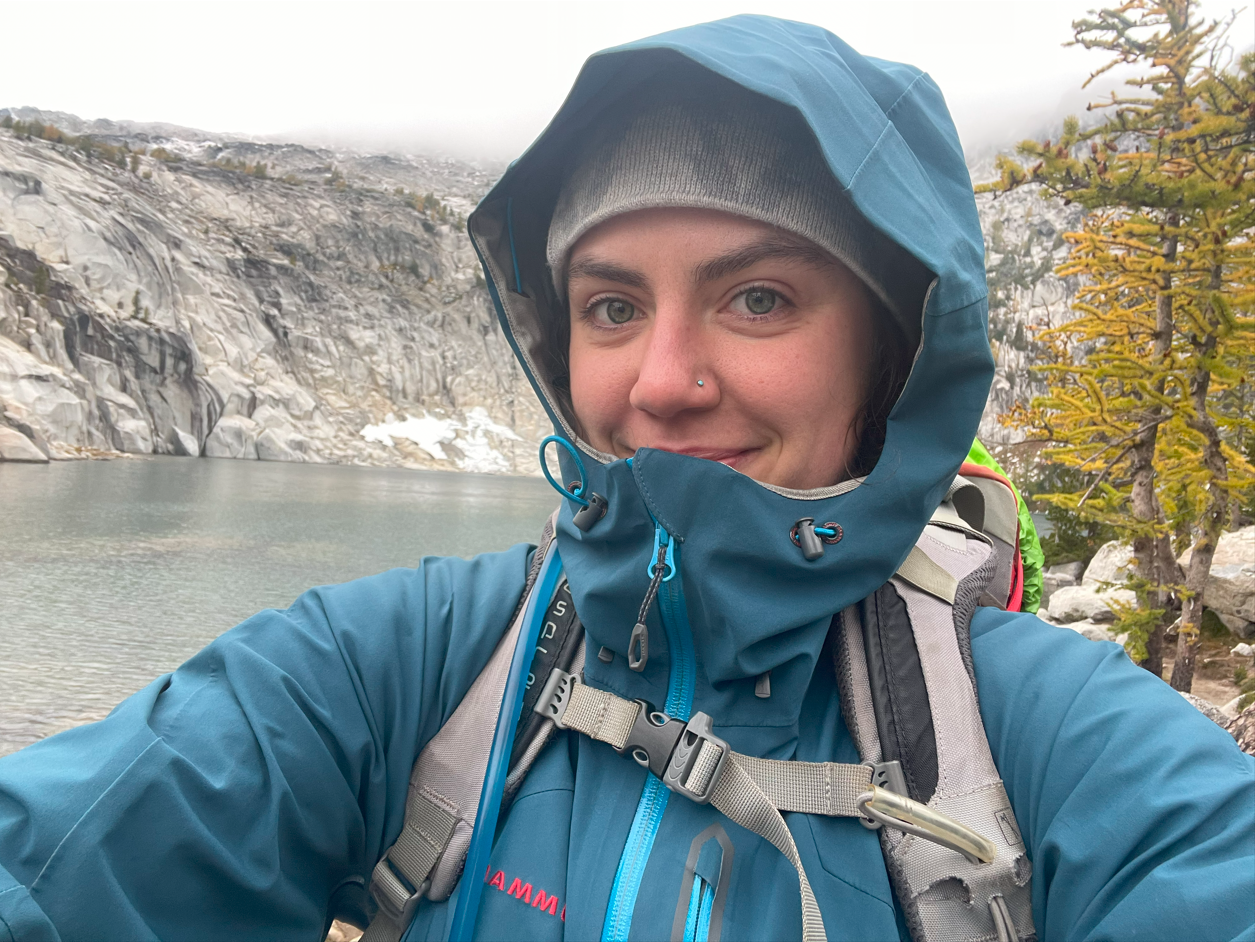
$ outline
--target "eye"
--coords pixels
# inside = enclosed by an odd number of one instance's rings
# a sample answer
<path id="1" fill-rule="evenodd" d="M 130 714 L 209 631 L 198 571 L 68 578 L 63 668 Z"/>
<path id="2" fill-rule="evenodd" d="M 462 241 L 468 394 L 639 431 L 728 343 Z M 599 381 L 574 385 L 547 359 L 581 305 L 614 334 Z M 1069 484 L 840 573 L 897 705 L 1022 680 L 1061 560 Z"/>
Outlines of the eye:
<path id="1" fill-rule="evenodd" d="M 780 305 L 780 296 L 774 291 L 764 288 L 752 288 L 738 295 L 733 301 L 732 308 L 739 313 L 757 316 L 765 315 L 772 312 Z"/>
<path id="2" fill-rule="evenodd" d="M 599 321 L 607 321 L 612 324 L 621 325 L 630 321 L 635 317 L 637 312 L 635 306 L 624 300 L 611 298 L 594 304 L 589 311 L 593 318 Z"/>

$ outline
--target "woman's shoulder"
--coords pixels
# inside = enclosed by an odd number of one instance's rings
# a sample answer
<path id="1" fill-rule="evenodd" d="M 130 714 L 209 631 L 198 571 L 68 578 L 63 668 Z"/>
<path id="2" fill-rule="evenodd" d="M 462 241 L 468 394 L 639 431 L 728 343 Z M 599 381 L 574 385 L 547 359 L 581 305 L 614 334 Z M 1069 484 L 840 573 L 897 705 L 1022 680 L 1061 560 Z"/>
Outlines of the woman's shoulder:
<path id="1" fill-rule="evenodd" d="M 981 608 L 972 620 L 972 649 L 982 714 L 990 747 L 1034 860 L 1035 919 L 1042 937 L 1233 938 L 1251 930 L 1250 888 L 1254 760 L 1240 751 L 1231 737 L 1160 679 L 1134 664 L 1117 643 L 1090 640 L 1070 629 L 1050 625 L 1033 616 Z"/>
<path id="2" fill-rule="evenodd" d="M 1230 736 L 1204 716 L 1165 682 L 1133 663 L 1121 645 L 1108 641 L 1094 641 L 1071 629 L 1050 624 L 1031 614 L 1006 612 L 990 608 L 978 608 L 971 622 L 972 652 L 983 717 L 993 740 L 994 728 L 1035 741 L 1070 732 L 1089 731 L 1101 717 L 1118 725 L 1106 727 L 1110 737 L 1119 737 L 1133 726 L 1152 739 L 1177 736 L 1189 731 L 1214 745 L 1222 745 L 1240 756 Z"/>

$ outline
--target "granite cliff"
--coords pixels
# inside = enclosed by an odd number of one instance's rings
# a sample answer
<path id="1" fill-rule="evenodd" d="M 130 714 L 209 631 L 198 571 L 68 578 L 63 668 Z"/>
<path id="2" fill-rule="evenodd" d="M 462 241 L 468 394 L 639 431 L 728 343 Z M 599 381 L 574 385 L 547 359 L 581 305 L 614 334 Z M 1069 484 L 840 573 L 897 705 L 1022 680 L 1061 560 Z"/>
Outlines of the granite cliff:
<path id="1" fill-rule="evenodd" d="M 493 170 L 445 160 L 341 154 L 299 146 L 220 141 L 197 132 L 96 122 L 20 109 L 1 113 L 0 188 L 0 424 L 25 437 L 41 454 L 57 458 L 120 452 L 361 463 L 507 472 L 531 472 L 543 415 L 497 324 L 464 227 L 464 217 L 493 180 Z M 388 421 L 403 422 L 409 415 L 425 430 L 424 447 L 388 434 Z"/>

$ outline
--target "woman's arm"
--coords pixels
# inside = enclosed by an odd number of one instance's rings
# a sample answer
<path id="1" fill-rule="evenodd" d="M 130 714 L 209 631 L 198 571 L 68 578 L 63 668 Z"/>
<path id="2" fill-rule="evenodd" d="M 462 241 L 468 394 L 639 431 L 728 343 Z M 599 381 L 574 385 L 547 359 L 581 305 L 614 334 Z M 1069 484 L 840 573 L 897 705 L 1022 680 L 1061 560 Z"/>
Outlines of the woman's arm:
<path id="1" fill-rule="evenodd" d="M 1232 738 L 1161 681 L 1134 665 L 1116 644 L 1089 641 L 1071 630 L 1049 626 L 1034 617 L 981 609 L 973 621 L 973 650 L 983 717 L 996 763 L 1004 780 L 1033 862 L 1034 911 L 1038 935 L 1045 939 L 1252 939 L 1255 925 L 1255 759 L 1240 752 Z"/>
<path id="2" fill-rule="evenodd" d="M 359 901 L 371 868 L 401 828 L 410 768 L 419 749 L 453 711 L 503 632 L 525 583 L 529 546 L 472 559 L 428 558 L 415 570 L 399 570 L 303 594 L 287 611 L 264 611 L 221 636 L 172 674 L 161 677 L 120 705 L 104 721 L 64 732 L 0 760 L 0 939 L 75 938 L 321 938 L 331 900 Z"/>

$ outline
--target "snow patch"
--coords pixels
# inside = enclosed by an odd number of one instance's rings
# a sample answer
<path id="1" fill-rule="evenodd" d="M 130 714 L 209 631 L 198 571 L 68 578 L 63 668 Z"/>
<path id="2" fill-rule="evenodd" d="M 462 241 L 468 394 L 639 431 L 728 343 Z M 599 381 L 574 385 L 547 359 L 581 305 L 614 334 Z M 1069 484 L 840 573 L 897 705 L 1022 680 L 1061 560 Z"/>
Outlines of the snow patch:
<path id="1" fill-rule="evenodd" d="M 404 439 L 412 442 L 439 460 L 452 461 L 460 470 L 487 473 L 507 473 L 511 470 L 509 461 L 494 445 L 490 437 L 514 441 L 522 440 L 512 429 L 494 422 L 484 407 L 475 407 L 467 412 L 463 419 L 441 417 L 425 413 L 421 418 L 409 415 L 403 420 L 398 420 L 390 412 L 379 425 L 367 425 L 360 433 L 365 440 L 395 447 L 395 439 Z"/>

